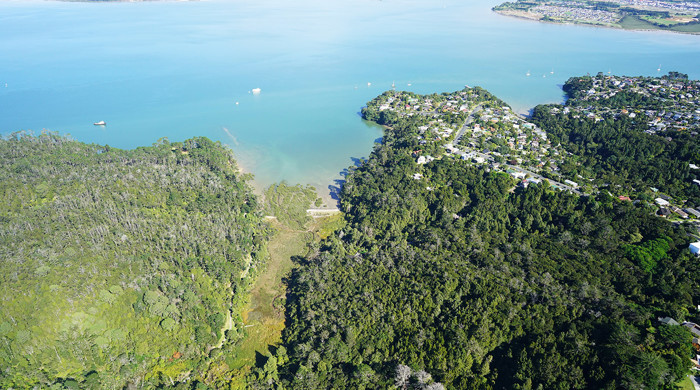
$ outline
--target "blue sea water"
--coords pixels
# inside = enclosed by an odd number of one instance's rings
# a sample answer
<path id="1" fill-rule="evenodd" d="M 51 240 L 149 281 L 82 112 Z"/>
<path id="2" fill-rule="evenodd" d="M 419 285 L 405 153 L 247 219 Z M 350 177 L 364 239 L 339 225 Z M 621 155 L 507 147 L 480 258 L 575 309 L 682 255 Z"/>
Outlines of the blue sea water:
<path id="1" fill-rule="evenodd" d="M 523 113 L 539 103 L 562 101 L 561 85 L 569 76 L 601 72 L 630 75 L 658 75 L 674 69 L 700 79 L 700 36 L 653 32 L 634 32 L 569 25 L 543 24 L 501 16 L 489 11 L 499 0 L 464 1 L 460 0 L 323 0 L 217 0 L 190 2 L 126 2 L 94 3 L 11 0 L 0 0 L 0 135 L 24 129 L 57 131 L 83 141 L 127 148 L 149 145 L 164 136 L 176 142 L 201 134 L 232 146 L 242 167 L 255 174 L 258 187 L 282 180 L 312 184 L 323 192 L 355 158 L 367 156 L 382 129 L 361 120 L 358 113 L 366 102 L 392 86 L 420 93 L 455 91 L 466 85 L 485 87 Z M 107 127 L 95 127 L 92 122 L 106 120 Z M 253 88 L 261 88 L 261 94 L 250 93 Z"/>

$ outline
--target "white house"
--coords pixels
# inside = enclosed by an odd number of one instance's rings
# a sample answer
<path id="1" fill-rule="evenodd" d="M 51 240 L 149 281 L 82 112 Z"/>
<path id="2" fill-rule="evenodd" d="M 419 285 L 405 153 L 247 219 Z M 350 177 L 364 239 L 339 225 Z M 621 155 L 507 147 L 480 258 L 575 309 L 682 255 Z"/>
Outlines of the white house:
<path id="1" fill-rule="evenodd" d="M 575 182 L 570 180 L 564 180 L 564 183 L 572 187 L 576 188 L 578 187 L 578 183 Z"/>
<path id="2" fill-rule="evenodd" d="M 669 205 L 670 203 L 667 201 L 661 198 L 656 198 L 655 201 L 658 205 L 664 207 Z"/>
<path id="3" fill-rule="evenodd" d="M 434 160 L 435 158 L 429 155 L 425 156 L 422 156 L 418 157 L 417 162 L 417 164 L 425 164 L 430 162 Z"/>
<path id="4" fill-rule="evenodd" d="M 700 253 L 700 242 L 694 242 L 689 245 L 689 250 L 690 248 L 691 253 L 696 254 Z"/>

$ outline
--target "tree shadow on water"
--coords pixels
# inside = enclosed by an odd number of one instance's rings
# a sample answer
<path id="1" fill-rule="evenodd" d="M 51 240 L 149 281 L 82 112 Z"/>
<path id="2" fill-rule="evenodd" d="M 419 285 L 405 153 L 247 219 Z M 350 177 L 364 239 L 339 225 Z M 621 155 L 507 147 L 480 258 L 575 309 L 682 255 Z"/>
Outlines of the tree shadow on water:
<path id="1" fill-rule="evenodd" d="M 350 167 L 346 168 L 339 172 L 339 174 L 343 179 L 337 179 L 333 181 L 333 184 L 328 185 L 328 189 L 330 197 L 335 201 L 339 203 L 340 199 L 340 194 L 348 176 L 351 174 L 354 169 L 362 166 L 368 159 L 364 157 L 350 157 L 352 164 Z M 379 143 L 382 139 L 380 138 L 374 141 Z M 336 205 L 339 207 L 339 204 Z"/>
<path id="2" fill-rule="evenodd" d="M 330 194 L 331 197 L 334 201 L 339 202 L 340 198 L 340 193 L 342 189 L 342 186 L 345 182 L 345 180 L 341 180 L 339 179 L 334 181 L 335 185 L 329 185 L 328 187 Z"/>
<path id="3" fill-rule="evenodd" d="M 367 160 L 363 157 L 358 157 L 360 158 L 354 157 L 352 157 L 350 158 L 353 163 L 353 164 L 355 167 L 359 167 Z"/>

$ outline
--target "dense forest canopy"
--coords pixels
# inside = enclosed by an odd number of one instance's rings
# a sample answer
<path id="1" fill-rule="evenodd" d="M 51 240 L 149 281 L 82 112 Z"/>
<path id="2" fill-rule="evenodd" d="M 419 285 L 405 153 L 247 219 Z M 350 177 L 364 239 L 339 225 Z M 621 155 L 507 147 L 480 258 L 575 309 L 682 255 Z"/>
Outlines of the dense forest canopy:
<path id="1" fill-rule="evenodd" d="M 411 153 L 420 147 L 416 117 L 392 118 L 382 144 L 376 146 L 368 161 L 351 172 L 342 191 L 341 202 L 347 224 L 319 245 L 315 255 L 305 258 L 290 279 L 284 349 L 260 375 L 259 388 L 275 387 L 268 374 L 273 371 L 288 388 L 557 389 L 669 389 L 686 374 L 693 353 L 690 333 L 685 327 L 660 324 L 656 318 L 670 316 L 678 320 L 698 320 L 694 306 L 700 299 L 696 286 L 700 279 L 700 265 L 687 249 L 687 231 L 652 215 L 643 205 L 619 200 L 604 193 L 584 197 L 550 189 L 546 182 L 517 189 L 511 176 L 448 155 L 419 166 Z"/>
<path id="2" fill-rule="evenodd" d="M 209 352 L 225 342 L 223 333 L 235 338 L 242 294 L 264 257 L 268 230 L 262 222 L 255 196 L 238 172 L 229 150 L 205 138 L 195 138 L 178 144 L 162 140 L 154 146 L 128 151 L 95 145 L 88 145 L 48 133 L 39 135 L 15 134 L 0 141 L 0 312 L 0 388 L 56 387 L 115 388 L 167 385 L 199 375 L 206 368 Z"/>

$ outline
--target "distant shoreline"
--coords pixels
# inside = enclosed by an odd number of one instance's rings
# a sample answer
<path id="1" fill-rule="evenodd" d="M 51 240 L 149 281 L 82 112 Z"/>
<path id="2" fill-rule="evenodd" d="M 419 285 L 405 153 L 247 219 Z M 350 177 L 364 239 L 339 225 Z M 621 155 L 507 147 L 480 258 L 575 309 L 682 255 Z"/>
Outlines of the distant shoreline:
<path id="1" fill-rule="evenodd" d="M 700 32 L 694 32 L 678 31 L 669 29 L 655 28 L 625 28 L 621 26 L 590 23 L 580 21 L 569 21 L 547 20 L 532 13 L 522 12 L 517 12 L 505 10 L 500 10 L 492 9 L 493 12 L 503 16 L 542 23 L 557 25 L 569 25 L 584 26 L 596 28 L 603 28 L 626 31 L 655 32 L 680 34 L 689 35 L 700 35 Z"/>
<path id="2" fill-rule="evenodd" d="M 197 2 L 202 0 L 55 0 L 53 1 L 66 2 L 89 3 L 130 3 L 151 2 Z"/>

